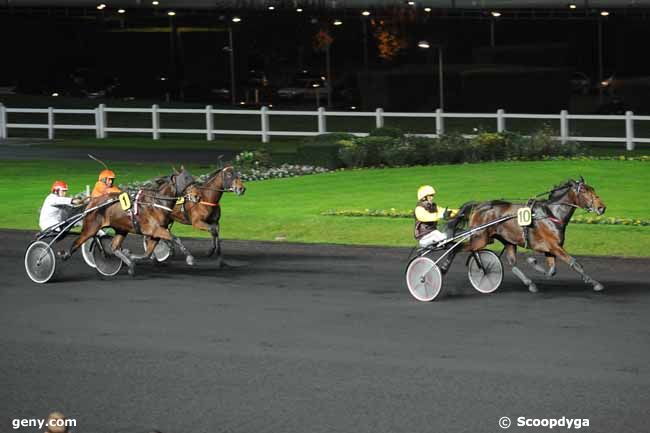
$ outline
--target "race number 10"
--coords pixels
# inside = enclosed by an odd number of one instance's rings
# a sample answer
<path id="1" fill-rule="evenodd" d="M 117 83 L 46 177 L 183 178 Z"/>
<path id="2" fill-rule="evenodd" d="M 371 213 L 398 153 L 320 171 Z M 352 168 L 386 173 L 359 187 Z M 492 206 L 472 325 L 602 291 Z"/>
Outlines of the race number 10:
<path id="1" fill-rule="evenodd" d="M 532 222 L 532 212 L 530 208 L 528 207 L 523 207 L 517 210 L 517 216 L 518 224 L 521 226 L 529 226 Z"/>

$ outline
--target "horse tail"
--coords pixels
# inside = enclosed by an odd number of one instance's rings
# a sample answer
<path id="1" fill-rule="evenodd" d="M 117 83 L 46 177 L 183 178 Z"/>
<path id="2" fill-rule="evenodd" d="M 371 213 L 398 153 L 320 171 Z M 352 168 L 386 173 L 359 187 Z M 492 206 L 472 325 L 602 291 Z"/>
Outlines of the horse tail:
<path id="1" fill-rule="evenodd" d="M 458 212 L 454 217 L 449 219 L 447 223 L 447 228 L 453 232 L 451 233 L 456 233 L 458 229 L 465 225 L 465 224 L 469 222 L 469 218 L 476 205 L 480 203 L 473 201 L 471 201 L 463 204 Z"/>

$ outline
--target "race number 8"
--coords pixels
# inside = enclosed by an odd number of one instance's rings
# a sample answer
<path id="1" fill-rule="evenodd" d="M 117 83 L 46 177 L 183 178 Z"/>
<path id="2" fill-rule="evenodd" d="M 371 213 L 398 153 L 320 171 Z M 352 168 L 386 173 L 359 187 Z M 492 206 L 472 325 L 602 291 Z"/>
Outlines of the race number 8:
<path id="1" fill-rule="evenodd" d="M 530 208 L 528 207 L 523 207 L 517 210 L 517 216 L 518 224 L 521 226 L 529 226 L 532 222 L 532 212 Z"/>

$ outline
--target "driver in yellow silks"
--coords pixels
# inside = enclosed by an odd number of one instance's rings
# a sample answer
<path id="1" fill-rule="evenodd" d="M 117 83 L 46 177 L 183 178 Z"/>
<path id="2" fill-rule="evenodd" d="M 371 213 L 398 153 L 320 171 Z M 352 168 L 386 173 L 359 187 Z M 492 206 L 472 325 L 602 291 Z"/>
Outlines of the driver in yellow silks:
<path id="1" fill-rule="evenodd" d="M 431 185 L 423 185 L 418 189 L 417 194 L 418 200 L 414 212 L 415 222 L 414 235 L 422 248 L 435 242 L 439 242 L 447 238 L 447 235 L 438 230 L 438 221 L 455 216 L 459 209 L 439 208 L 433 201 L 436 191 Z"/>

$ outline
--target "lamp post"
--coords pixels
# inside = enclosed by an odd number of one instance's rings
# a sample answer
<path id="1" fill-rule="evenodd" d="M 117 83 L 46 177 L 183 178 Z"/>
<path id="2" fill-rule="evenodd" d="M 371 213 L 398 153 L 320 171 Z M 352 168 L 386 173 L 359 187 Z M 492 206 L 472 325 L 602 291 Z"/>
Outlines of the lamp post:
<path id="1" fill-rule="evenodd" d="M 439 108 L 444 111 L 444 88 L 443 65 L 443 46 L 440 44 L 431 45 L 428 41 L 421 41 L 418 43 L 418 47 L 424 49 L 429 49 L 433 47 L 437 48 L 438 52 L 438 69 L 437 73 L 438 77 L 439 103 Z"/>
<path id="2" fill-rule="evenodd" d="M 233 40 L 233 36 L 232 25 L 229 25 L 228 29 L 229 37 L 229 44 L 228 48 L 230 64 L 231 86 L 231 102 L 234 106 L 236 103 L 236 91 L 235 72 L 234 47 Z"/>

